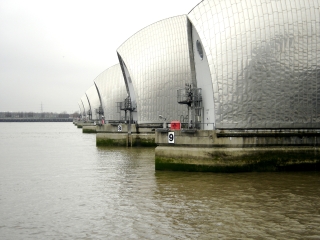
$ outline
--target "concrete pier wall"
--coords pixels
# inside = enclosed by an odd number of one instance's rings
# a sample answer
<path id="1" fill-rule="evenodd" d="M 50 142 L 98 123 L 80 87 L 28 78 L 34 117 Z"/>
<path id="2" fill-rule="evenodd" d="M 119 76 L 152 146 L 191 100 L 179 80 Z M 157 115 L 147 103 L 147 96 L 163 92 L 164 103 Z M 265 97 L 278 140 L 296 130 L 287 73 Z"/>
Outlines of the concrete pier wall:
<path id="1" fill-rule="evenodd" d="M 96 133 L 96 125 L 92 125 L 93 124 L 89 125 L 83 125 L 82 128 L 82 132 L 85 133 Z"/>
<path id="2" fill-rule="evenodd" d="M 83 121 L 77 121 L 75 125 L 78 127 L 76 128 L 82 128 L 82 127 L 84 123 Z"/>
<path id="3" fill-rule="evenodd" d="M 304 170 L 320 170 L 320 132 L 313 130 L 242 130 L 207 131 L 195 130 L 185 131 L 174 131 L 174 143 L 168 143 L 168 133 L 156 131 L 156 144 L 158 145 L 155 150 L 155 170 L 199 171 L 226 172 L 261 171 Z"/>
<path id="4" fill-rule="evenodd" d="M 96 127 L 96 146 L 112 146 L 147 147 L 156 147 L 155 140 L 155 128 L 152 126 L 147 127 L 147 126 L 140 127 L 134 124 L 131 125 L 131 134 L 128 134 L 128 124 L 104 124 Z"/>
<path id="5" fill-rule="evenodd" d="M 85 126 L 94 126 L 94 122 L 93 121 L 91 122 L 85 121 L 87 122 L 82 121 L 78 121 L 76 124 L 77 128 L 83 128 Z"/>

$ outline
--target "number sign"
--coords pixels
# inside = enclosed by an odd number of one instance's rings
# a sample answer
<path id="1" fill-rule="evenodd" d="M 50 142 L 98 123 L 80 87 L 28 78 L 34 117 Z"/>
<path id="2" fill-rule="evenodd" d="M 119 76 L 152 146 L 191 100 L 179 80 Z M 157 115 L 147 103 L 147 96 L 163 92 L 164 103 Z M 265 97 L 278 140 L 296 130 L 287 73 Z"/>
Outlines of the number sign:
<path id="1" fill-rule="evenodd" d="M 122 125 L 118 125 L 118 132 L 121 132 L 122 130 Z"/>
<path id="2" fill-rule="evenodd" d="M 173 145 L 174 141 L 174 132 L 168 132 L 168 143 L 172 143 Z"/>

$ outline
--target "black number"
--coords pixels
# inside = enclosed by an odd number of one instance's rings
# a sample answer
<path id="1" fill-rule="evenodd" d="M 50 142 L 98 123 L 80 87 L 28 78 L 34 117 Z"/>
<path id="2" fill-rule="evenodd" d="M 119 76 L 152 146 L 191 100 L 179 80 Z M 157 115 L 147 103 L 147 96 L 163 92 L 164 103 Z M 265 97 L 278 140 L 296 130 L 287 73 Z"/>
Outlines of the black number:
<path id="1" fill-rule="evenodd" d="M 173 141 L 174 139 L 174 135 L 173 134 L 169 134 L 168 138 L 169 136 L 169 141 Z"/>

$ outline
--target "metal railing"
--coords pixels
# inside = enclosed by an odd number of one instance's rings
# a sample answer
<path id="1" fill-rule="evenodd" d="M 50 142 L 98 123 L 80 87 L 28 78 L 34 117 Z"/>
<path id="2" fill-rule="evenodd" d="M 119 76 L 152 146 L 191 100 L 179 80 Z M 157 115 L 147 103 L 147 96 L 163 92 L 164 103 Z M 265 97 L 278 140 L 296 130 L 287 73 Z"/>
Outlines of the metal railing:
<path id="1" fill-rule="evenodd" d="M 201 88 L 190 88 L 186 87 L 186 88 L 177 90 L 177 102 L 180 104 L 186 104 L 190 105 L 193 103 L 197 106 L 201 101 L 202 103 L 202 96 L 201 92 L 202 92 Z"/>
<path id="2" fill-rule="evenodd" d="M 117 102 L 117 107 L 121 110 L 127 111 L 127 110 L 131 111 L 135 110 L 136 106 L 134 106 L 134 104 L 132 102 L 130 97 L 128 97 L 122 102 Z"/>
<path id="3" fill-rule="evenodd" d="M 205 130 L 215 130 L 215 124 L 213 123 L 203 123 L 199 122 L 195 123 L 185 122 L 181 122 L 181 129 L 188 129 Z M 171 122 L 167 123 L 167 128 L 170 128 L 170 123 Z"/>
<path id="4" fill-rule="evenodd" d="M 100 105 L 100 107 L 95 109 L 96 114 L 103 115 L 104 113 L 103 109 Z"/>

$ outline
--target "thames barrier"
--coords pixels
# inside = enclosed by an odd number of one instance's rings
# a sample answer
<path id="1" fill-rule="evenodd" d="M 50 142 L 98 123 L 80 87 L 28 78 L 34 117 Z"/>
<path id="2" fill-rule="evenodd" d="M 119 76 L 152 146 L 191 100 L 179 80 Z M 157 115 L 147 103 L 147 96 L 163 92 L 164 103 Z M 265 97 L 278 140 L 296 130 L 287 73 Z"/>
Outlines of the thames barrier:
<path id="1" fill-rule="evenodd" d="M 76 124 L 83 129 L 84 133 L 96 133 L 96 145 L 139 147 L 144 146 L 155 147 L 155 170 L 207 171 L 218 172 L 306 170 L 319 170 L 320 98 L 320 18 L 320 4 L 318 0 L 269 1 L 203 0 L 187 14 L 164 19 L 143 28 L 120 45 L 116 51 L 119 61 L 105 70 L 93 80 L 93 84 L 78 101 L 80 116 Z"/>

